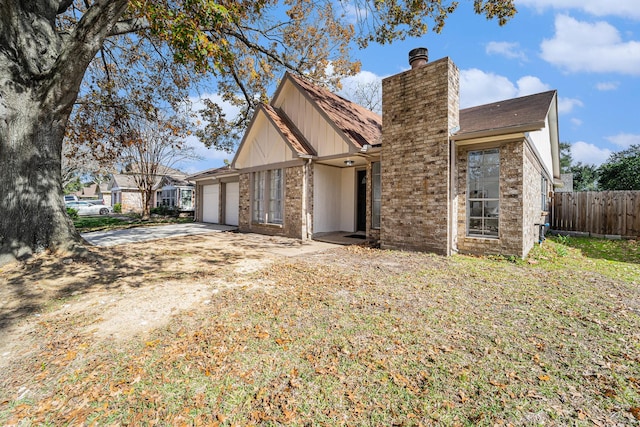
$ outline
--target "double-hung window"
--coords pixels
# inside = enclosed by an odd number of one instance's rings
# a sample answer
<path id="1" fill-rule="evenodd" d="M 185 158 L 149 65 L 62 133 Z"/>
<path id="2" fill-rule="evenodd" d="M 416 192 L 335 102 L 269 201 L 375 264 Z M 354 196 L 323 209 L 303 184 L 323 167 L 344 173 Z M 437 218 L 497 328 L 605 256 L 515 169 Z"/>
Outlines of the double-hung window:
<path id="1" fill-rule="evenodd" d="M 499 149 L 489 149 L 491 150 L 470 151 L 468 156 L 467 191 L 467 236 L 497 238 L 499 227 L 499 192 L 500 162 Z"/>
<path id="2" fill-rule="evenodd" d="M 283 169 L 275 169 L 273 170 L 254 172 L 253 177 L 253 187 L 252 218 L 255 223 L 283 224 Z"/>

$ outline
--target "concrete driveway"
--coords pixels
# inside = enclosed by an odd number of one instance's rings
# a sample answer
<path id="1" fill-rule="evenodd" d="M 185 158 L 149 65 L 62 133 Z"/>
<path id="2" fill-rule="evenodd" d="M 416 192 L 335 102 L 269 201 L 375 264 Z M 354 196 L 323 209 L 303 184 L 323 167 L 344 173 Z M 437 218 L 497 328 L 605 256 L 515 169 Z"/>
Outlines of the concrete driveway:
<path id="1" fill-rule="evenodd" d="M 123 244 L 147 241 L 172 237 L 236 230 L 236 227 L 223 225 L 199 223 L 189 223 L 187 224 L 172 224 L 142 227 L 137 227 L 128 229 L 81 233 L 82 237 L 92 244 L 98 246 L 108 247 Z"/>

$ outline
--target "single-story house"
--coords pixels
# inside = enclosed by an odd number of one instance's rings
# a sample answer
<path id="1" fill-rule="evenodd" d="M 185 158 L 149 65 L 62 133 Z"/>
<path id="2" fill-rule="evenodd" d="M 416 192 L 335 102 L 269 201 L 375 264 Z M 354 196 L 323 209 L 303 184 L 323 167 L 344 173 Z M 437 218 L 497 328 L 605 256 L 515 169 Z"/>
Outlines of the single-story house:
<path id="1" fill-rule="evenodd" d="M 411 69 L 383 80 L 383 117 L 287 72 L 270 103 L 258 106 L 228 171 L 192 176 L 197 184 L 218 174 L 229 182 L 238 182 L 238 230 L 308 239 L 335 232 L 362 233 L 385 248 L 427 251 L 448 255 L 454 253 L 515 255 L 523 258 L 538 240 L 548 218 L 549 202 L 555 185 L 560 185 L 557 92 L 551 91 L 465 109 L 459 109 L 459 70 L 448 57 L 429 63 L 426 49 L 420 48 L 410 52 Z M 235 208 L 235 200 L 223 200 L 218 193 L 218 204 L 202 204 L 198 220 L 220 221 L 220 212 Z M 217 218 L 211 209 L 218 209 Z"/>
<path id="2" fill-rule="evenodd" d="M 194 184 L 188 181 L 186 174 L 178 170 L 161 165 L 154 179 L 153 190 L 153 199 L 151 205 L 154 207 L 165 206 L 174 208 L 182 212 L 194 212 L 195 188 Z M 142 213 L 142 195 L 137 184 L 138 175 L 134 172 L 125 172 L 118 174 L 112 174 L 107 188 L 111 193 L 111 202 L 112 206 L 120 202 L 122 213 Z"/>

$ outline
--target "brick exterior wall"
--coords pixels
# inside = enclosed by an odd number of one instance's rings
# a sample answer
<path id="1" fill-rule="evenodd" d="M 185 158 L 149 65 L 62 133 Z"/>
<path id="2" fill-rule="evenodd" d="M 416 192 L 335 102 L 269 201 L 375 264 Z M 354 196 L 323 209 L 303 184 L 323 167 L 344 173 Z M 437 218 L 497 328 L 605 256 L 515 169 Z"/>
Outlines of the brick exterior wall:
<path id="1" fill-rule="evenodd" d="M 372 241 L 379 241 L 380 237 L 380 228 L 372 228 L 373 218 L 372 214 L 373 202 L 373 187 L 372 162 L 380 161 L 378 159 L 372 159 L 367 162 L 366 175 L 366 234 L 367 240 Z"/>
<path id="2" fill-rule="evenodd" d="M 458 249 L 460 253 L 484 255 L 495 254 L 499 255 L 525 257 L 533 244 L 528 233 L 526 238 L 523 231 L 531 228 L 532 219 L 526 212 L 532 213 L 534 205 L 538 207 L 536 213 L 540 215 L 540 192 L 539 187 L 540 179 L 539 170 L 536 172 L 525 158 L 525 150 L 526 144 L 522 141 L 503 143 L 499 148 L 500 156 L 500 184 L 499 231 L 497 239 L 493 238 L 471 237 L 467 236 L 467 201 L 466 197 L 468 152 L 479 149 L 473 146 L 458 148 L 458 240 Z M 538 184 L 537 196 L 532 193 L 534 182 Z M 495 148 L 483 146 L 482 149 Z"/>
<path id="3" fill-rule="evenodd" d="M 140 191 L 130 190 L 124 190 L 120 193 L 122 198 L 121 202 L 122 213 L 142 213 L 142 197 Z"/>
<path id="4" fill-rule="evenodd" d="M 523 192 L 523 201 L 524 205 L 523 216 L 523 258 L 527 254 L 539 240 L 539 226 L 535 224 L 543 224 L 549 221 L 549 197 L 547 197 L 547 203 L 543 210 L 541 196 L 542 198 L 542 185 L 541 181 L 543 174 L 543 169 L 532 150 L 528 144 L 524 144 Z M 547 179 L 547 184 L 546 193 L 550 191 L 549 187 L 552 180 L 544 174 Z"/>
<path id="5" fill-rule="evenodd" d="M 252 188 L 251 183 L 251 173 L 240 173 L 239 178 L 240 201 L 239 206 L 239 231 L 281 236 L 302 239 L 306 239 L 306 214 L 303 202 L 309 202 L 302 197 L 313 193 L 313 189 L 302 190 L 305 183 L 304 177 L 306 166 L 300 166 L 284 168 L 283 225 L 260 224 L 252 222 L 251 209 Z"/>
<path id="6" fill-rule="evenodd" d="M 453 228 L 450 222 L 450 183 L 451 179 L 450 160 L 449 130 L 459 125 L 459 70 L 448 57 L 383 80 L 383 140 L 381 156 L 382 192 L 380 243 L 383 248 L 427 251 L 443 254 L 450 254 L 450 233 Z"/>

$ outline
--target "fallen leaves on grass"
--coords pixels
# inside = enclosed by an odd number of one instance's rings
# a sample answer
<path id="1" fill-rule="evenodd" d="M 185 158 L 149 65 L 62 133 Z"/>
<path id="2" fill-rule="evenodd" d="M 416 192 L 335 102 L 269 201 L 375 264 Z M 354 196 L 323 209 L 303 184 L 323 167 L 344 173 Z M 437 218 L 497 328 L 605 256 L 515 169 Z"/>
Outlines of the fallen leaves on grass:
<path id="1" fill-rule="evenodd" d="M 10 403 L 0 409 L 3 422 L 115 424 L 262 425 L 511 425 L 531 424 L 568 425 L 588 420 L 599 425 L 624 424 L 638 418 L 639 348 L 631 344 L 640 324 L 635 308 L 639 300 L 637 287 L 602 276 L 575 274 L 575 269 L 541 262 L 534 266 L 480 258 L 450 258 L 350 247 L 269 266 L 233 279 L 244 286 L 219 290 L 208 305 L 184 313 L 150 336 L 117 349 L 107 343 L 87 345 L 87 337 L 77 336 L 62 324 L 43 324 L 44 350 L 29 367 L 29 373 L 45 374 L 46 381 L 30 401 L 7 399 Z M 613 292 L 627 297 L 625 301 L 606 297 Z"/>

